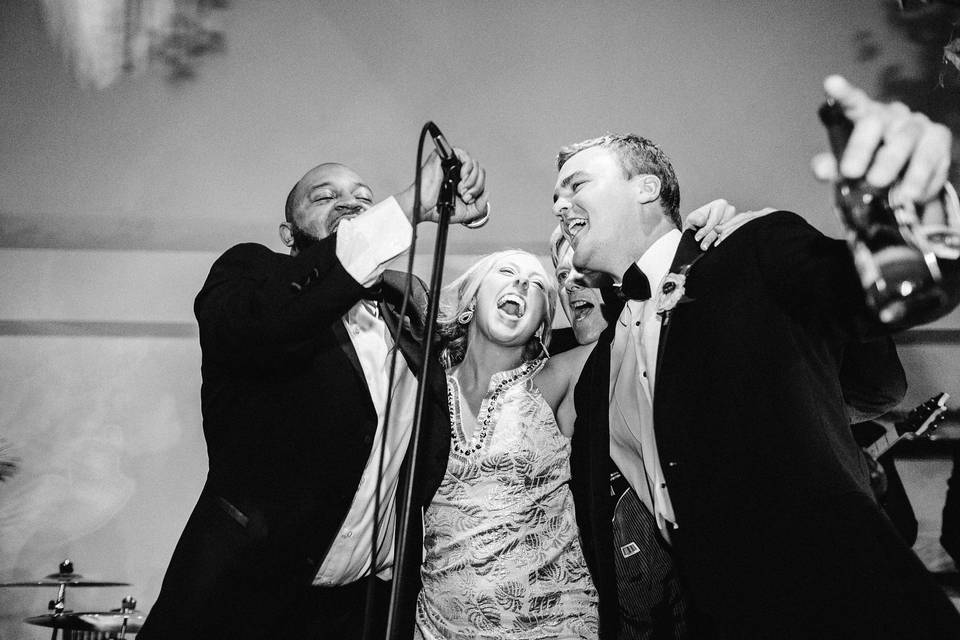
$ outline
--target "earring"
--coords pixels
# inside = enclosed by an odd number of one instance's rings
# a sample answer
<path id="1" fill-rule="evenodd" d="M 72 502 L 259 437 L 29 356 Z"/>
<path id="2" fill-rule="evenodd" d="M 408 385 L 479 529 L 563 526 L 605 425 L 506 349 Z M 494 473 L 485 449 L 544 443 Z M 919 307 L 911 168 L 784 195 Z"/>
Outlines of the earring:
<path id="1" fill-rule="evenodd" d="M 543 357 L 548 358 L 551 356 L 545 344 L 542 339 L 542 335 L 539 331 L 536 335 L 538 342 L 540 345 L 540 349 L 543 355 Z"/>
<path id="2" fill-rule="evenodd" d="M 456 316 L 456 320 L 458 324 L 465 325 L 469 324 L 473 318 L 474 314 L 474 307 L 472 304 L 471 306 Z"/>
<path id="3" fill-rule="evenodd" d="M 542 356 L 549 359 L 550 355 L 545 344 L 542 339 L 541 332 L 537 332 L 533 337 L 536 341 L 537 345 L 539 345 L 539 349 L 535 353 L 535 354 L 528 357 L 532 360 Z"/>

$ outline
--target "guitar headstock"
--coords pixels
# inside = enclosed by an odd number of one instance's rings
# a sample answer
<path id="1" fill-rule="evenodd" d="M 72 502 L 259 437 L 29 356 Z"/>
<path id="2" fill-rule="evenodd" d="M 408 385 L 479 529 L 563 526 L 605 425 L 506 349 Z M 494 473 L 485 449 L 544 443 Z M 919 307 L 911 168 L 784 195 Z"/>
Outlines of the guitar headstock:
<path id="1" fill-rule="evenodd" d="M 946 403 L 950 396 L 942 391 L 911 410 L 903 420 L 895 423 L 894 427 L 900 436 L 911 434 L 907 437 L 918 437 L 936 429 L 945 417 Z"/>

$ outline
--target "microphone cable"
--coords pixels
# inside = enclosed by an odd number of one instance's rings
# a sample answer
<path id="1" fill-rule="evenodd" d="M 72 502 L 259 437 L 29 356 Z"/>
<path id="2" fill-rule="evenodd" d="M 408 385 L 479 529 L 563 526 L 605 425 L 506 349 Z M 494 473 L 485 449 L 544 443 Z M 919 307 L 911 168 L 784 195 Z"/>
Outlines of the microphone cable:
<path id="1" fill-rule="evenodd" d="M 425 138 L 434 123 L 428 122 L 422 128 L 418 142 L 415 171 L 412 231 L 402 300 L 396 326 L 391 333 L 392 345 L 388 377 L 388 390 L 385 404 L 382 434 L 375 488 L 374 504 L 375 508 L 371 534 L 370 573 L 367 584 L 362 640 L 373 640 L 377 610 L 375 605 L 377 573 L 377 566 L 381 493 L 384 469 L 383 468 L 389 429 L 389 421 L 393 404 L 394 382 L 400 334 L 412 291 L 414 261 L 417 242 L 417 218 L 420 214 L 421 202 L 422 156 Z M 409 442 L 408 449 L 413 446 L 407 473 L 411 474 L 415 472 L 417 447 L 415 442 Z M 396 565 L 396 550 L 395 548 L 393 574 L 393 580 L 401 579 L 403 568 Z M 420 435 L 411 431 L 411 440 Z M 406 531 L 397 521 L 394 526 Z M 439 292 L 428 292 L 428 295 L 439 295 Z M 397 513 L 395 520 L 402 514 Z"/>

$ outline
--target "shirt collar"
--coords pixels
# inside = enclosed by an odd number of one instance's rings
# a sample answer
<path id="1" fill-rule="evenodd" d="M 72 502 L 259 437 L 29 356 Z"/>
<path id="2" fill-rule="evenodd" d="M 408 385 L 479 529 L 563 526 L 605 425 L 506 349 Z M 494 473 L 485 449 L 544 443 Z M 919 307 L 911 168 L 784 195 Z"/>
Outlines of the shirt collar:
<path id="1" fill-rule="evenodd" d="M 344 316 L 348 322 L 355 324 L 359 324 L 363 315 L 379 318 L 379 306 L 377 302 L 369 299 L 360 299 L 355 305 L 348 310 Z"/>
<path id="2" fill-rule="evenodd" d="M 658 291 L 661 282 L 668 272 L 678 248 L 682 237 L 682 232 L 676 228 L 659 237 L 641 256 L 635 263 L 648 277 L 652 291 Z"/>

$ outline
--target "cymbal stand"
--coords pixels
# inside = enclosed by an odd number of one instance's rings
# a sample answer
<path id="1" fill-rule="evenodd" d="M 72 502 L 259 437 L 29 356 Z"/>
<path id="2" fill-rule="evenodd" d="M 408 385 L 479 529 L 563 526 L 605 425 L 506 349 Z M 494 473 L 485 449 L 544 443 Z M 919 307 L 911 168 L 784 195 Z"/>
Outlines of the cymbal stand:
<path id="1" fill-rule="evenodd" d="M 64 583 L 59 585 L 58 594 L 56 600 L 51 600 L 48 605 L 48 609 L 53 611 L 53 616 L 59 616 L 63 614 L 65 609 L 65 604 L 66 584 Z M 54 627 L 52 633 L 51 640 L 57 640 L 58 628 Z"/>
<path id="2" fill-rule="evenodd" d="M 56 600 L 50 601 L 48 605 L 48 609 L 53 611 L 53 616 L 58 616 L 63 614 L 65 610 L 65 600 L 67 583 L 63 582 L 59 586 Z M 71 574 L 74 570 L 72 560 L 66 559 L 58 565 L 60 574 Z M 51 640 L 57 639 L 59 629 L 54 626 L 51 637 Z"/>
<path id="3" fill-rule="evenodd" d="M 131 596 L 126 596 L 122 601 L 120 611 L 123 615 L 123 619 L 119 633 L 119 640 L 124 640 L 129 618 L 129 612 L 135 609 L 137 605 L 136 599 Z"/>

